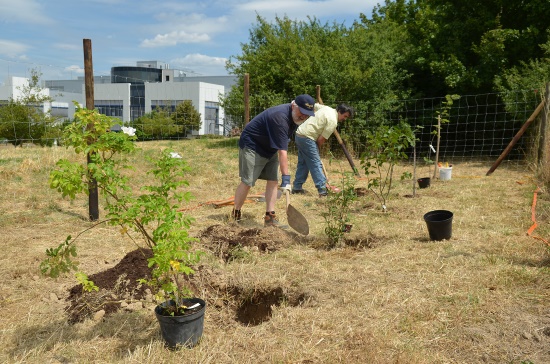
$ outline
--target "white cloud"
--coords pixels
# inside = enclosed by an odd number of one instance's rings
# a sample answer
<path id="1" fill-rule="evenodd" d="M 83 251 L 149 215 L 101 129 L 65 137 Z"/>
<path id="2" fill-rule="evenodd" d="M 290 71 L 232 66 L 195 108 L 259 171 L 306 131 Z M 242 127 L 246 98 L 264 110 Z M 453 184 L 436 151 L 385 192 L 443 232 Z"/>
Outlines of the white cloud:
<path id="1" fill-rule="evenodd" d="M 174 46 L 181 43 L 194 43 L 207 42 L 210 40 L 210 36 L 206 34 L 190 33 L 183 31 L 175 31 L 165 34 L 160 34 L 156 35 L 153 39 L 146 39 L 141 43 L 140 47 L 157 47 Z"/>
<path id="2" fill-rule="evenodd" d="M 241 14 L 255 17 L 256 13 L 262 17 L 270 20 L 274 19 L 275 15 L 282 17 L 286 15 L 289 19 L 305 20 L 309 16 L 318 18 L 322 17 L 327 18 L 341 18 L 350 15 L 350 20 L 357 19 L 359 14 L 363 13 L 369 17 L 372 8 L 380 2 L 380 0 L 322 0 L 318 1 L 304 0 L 282 0 L 276 1 L 268 0 L 245 1 L 235 6 L 233 14 Z"/>
<path id="3" fill-rule="evenodd" d="M 199 9 L 204 8 L 209 9 L 212 5 L 212 1 L 208 0 L 203 0 L 195 2 L 189 1 L 181 1 L 175 0 L 177 1 L 166 1 L 162 2 L 162 8 L 165 12 L 174 13 L 190 13 Z M 146 11 L 150 9 L 150 5 L 146 3 L 144 9 Z"/>
<path id="4" fill-rule="evenodd" d="M 158 60 L 185 71 L 190 70 L 205 75 L 226 75 L 225 66 L 226 58 L 240 52 L 240 44 L 247 42 L 250 27 L 255 24 L 256 13 L 268 21 L 273 21 L 275 15 L 286 16 L 293 20 L 307 20 L 307 15 L 330 21 L 346 22 L 348 26 L 362 13 L 370 15 L 372 7 L 381 0 L 212 0 L 167 0 L 151 11 L 152 0 L 90 0 L 85 2 L 64 0 L 47 1 L 43 0 L 0 0 L 0 39 L 0 72 L 0 79 L 4 78 L 8 71 L 5 65 L 9 63 L 9 74 L 16 72 L 24 75 L 27 68 L 41 66 L 44 73 L 52 73 L 51 80 L 62 77 L 61 73 L 80 72 L 82 53 L 81 38 L 94 39 L 94 73 L 98 75 L 108 75 L 113 65 L 133 65 L 140 60 Z"/>
<path id="5" fill-rule="evenodd" d="M 290 0 L 280 0 L 275 2 L 267 0 L 260 0 L 256 1 L 253 1 L 240 4 L 235 8 L 237 8 L 243 11 L 256 11 L 260 13 L 265 11 L 268 12 L 280 12 L 283 8 L 285 13 L 299 9 L 302 9 L 308 6 L 311 6 L 308 1 Z M 315 6 L 321 6 L 324 2 L 317 2 Z"/>
<path id="6" fill-rule="evenodd" d="M 184 57 L 171 60 L 170 64 L 172 68 L 177 69 L 191 70 L 195 73 L 203 75 L 222 75 L 227 73 L 225 70 L 225 63 L 228 58 L 218 57 L 214 57 L 196 53 L 194 54 L 189 54 Z"/>
<path id="7" fill-rule="evenodd" d="M 0 13 L 0 22 L 13 23 L 29 23 L 35 25 L 37 24 L 42 25 L 49 25 L 53 23 L 52 19 L 45 16 L 45 12 L 42 5 L 38 1 L 32 0 L 19 0 L 15 1 L 9 0 L 0 0 L 0 9 L 2 9 Z"/>
<path id="8" fill-rule="evenodd" d="M 192 13 L 163 13 L 155 15 L 155 20 L 159 22 L 154 26 L 172 30 L 181 30 L 198 33 L 208 33 L 210 34 L 227 30 L 226 26 L 228 25 L 228 17 L 224 15 L 215 17 L 210 17 L 204 14 L 194 12 Z"/>
<path id="9" fill-rule="evenodd" d="M 154 14 L 155 24 L 147 25 L 142 28 L 158 34 L 152 38 L 147 38 L 141 42 L 141 47 L 167 47 L 185 43 L 215 42 L 218 35 L 239 32 L 254 23 L 257 14 L 270 21 L 277 15 L 281 17 L 285 15 L 292 19 L 306 20 L 309 14 L 313 17 L 345 17 L 349 15 L 351 21 L 356 19 L 360 12 L 367 13 L 380 0 L 320 0 L 316 1 L 306 0 L 253 0 L 236 3 L 219 3 L 215 1 L 206 1 L 199 4 L 168 2 L 162 5 L 164 11 Z M 211 9 L 211 12 L 201 13 L 201 10 Z"/>
<path id="10" fill-rule="evenodd" d="M 65 69 L 64 70 L 68 72 L 73 72 L 79 74 L 84 74 L 84 69 L 79 66 L 75 65 L 70 65 L 72 66 L 65 67 Z"/>
<path id="11" fill-rule="evenodd" d="M 0 39 L 0 54 L 10 57 L 14 58 L 23 56 L 23 54 L 27 51 L 29 47 L 27 45 L 20 43 L 2 39 Z"/>
<path id="12" fill-rule="evenodd" d="M 193 13 L 185 12 L 181 13 L 173 12 L 160 12 L 162 13 L 155 14 L 154 18 L 161 23 L 180 24 L 196 24 L 202 21 L 206 18 L 206 15 L 194 12 Z"/>
<path id="13" fill-rule="evenodd" d="M 229 21 L 228 16 L 220 16 L 222 17 L 210 18 L 206 18 L 195 24 L 191 26 L 191 30 L 192 29 L 198 32 L 203 32 L 211 34 L 218 33 L 226 32 L 231 30 L 231 27 L 237 22 Z"/>

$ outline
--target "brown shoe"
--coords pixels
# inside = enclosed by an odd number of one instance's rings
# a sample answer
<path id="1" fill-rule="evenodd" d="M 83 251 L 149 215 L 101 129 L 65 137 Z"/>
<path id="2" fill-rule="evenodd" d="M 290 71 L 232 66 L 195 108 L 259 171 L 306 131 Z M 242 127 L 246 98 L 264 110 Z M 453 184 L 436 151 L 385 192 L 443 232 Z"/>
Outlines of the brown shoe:
<path id="1" fill-rule="evenodd" d="M 264 220 L 264 226 L 266 227 L 271 226 L 275 226 L 275 227 L 279 226 L 279 223 L 277 219 L 274 211 L 270 212 L 266 212 L 266 214 Z"/>

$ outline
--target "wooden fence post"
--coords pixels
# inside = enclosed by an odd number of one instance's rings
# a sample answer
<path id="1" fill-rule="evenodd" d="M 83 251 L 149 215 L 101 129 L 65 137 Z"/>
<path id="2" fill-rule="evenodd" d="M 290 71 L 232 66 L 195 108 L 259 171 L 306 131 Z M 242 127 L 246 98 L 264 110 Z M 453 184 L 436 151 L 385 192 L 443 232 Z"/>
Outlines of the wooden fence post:
<path id="1" fill-rule="evenodd" d="M 437 131 L 437 136 L 436 153 L 435 160 L 434 165 L 435 163 L 434 173 L 432 179 L 433 177 L 434 181 L 437 175 L 439 159 L 440 144 L 441 134 L 441 115 L 438 115 L 437 120 L 438 120 Z"/>
<path id="2" fill-rule="evenodd" d="M 86 108 L 90 110 L 94 110 L 94 84 L 93 71 L 92 54 L 91 39 L 83 39 L 84 58 L 85 80 L 85 86 Z M 89 193 L 89 217 L 91 221 L 95 221 L 99 219 L 98 194 L 97 182 L 95 179 L 91 178 L 88 185 Z M 87 163 L 90 164 L 92 160 L 92 154 L 87 154 Z M 88 125 L 88 128 L 92 128 L 94 125 Z"/>
<path id="3" fill-rule="evenodd" d="M 249 85 L 249 73 L 245 73 L 244 78 L 244 125 L 247 125 L 250 120 L 250 114 Z"/>
<path id="4" fill-rule="evenodd" d="M 501 154 L 495 163 L 494 163 L 486 174 L 488 176 L 493 173 L 500 164 L 509 153 L 517 142 L 525 132 L 527 129 L 536 118 L 540 112 L 544 109 L 545 104 L 545 100 L 543 100 L 524 124 L 516 134 L 505 149 Z"/>

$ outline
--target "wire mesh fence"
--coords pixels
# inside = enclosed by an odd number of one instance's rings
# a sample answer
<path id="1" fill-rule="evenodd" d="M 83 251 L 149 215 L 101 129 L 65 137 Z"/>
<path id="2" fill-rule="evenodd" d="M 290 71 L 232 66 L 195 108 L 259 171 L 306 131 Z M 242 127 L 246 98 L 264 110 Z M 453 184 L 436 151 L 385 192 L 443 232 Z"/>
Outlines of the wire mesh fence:
<path id="1" fill-rule="evenodd" d="M 476 95 L 462 95 L 448 109 L 447 123 L 441 123 L 439 152 L 440 160 L 447 160 L 456 162 L 483 159 L 495 159 L 501 154 L 541 101 L 540 95 L 533 91 L 518 91 L 515 95 L 513 105 L 506 104 L 501 96 L 496 93 Z M 416 149 L 420 158 L 432 159 L 437 141 L 438 116 L 441 112 L 445 97 L 407 100 L 399 103 L 400 107 L 395 109 L 381 112 L 365 112 L 366 128 L 375 129 L 376 123 L 370 120 L 381 120 L 380 115 L 375 115 L 383 112 L 382 118 L 390 123 L 396 123 L 403 119 L 416 130 Z M 537 128 L 539 124 L 535 123 L 519 141 L 507 156 L 507 160 L 523 161 L 531 155 L 538 144 L 540 132 Z M 356 155 L 361 155 L 364 145 L 359 144 L 352 147 Z M 343 125 L 342 133 L 345 137 L 347 126 Z"/>
<path id="2" fill-rule="evenodd" d="M 154 132 L 138 134 L 139 140 L 183 140 L 192 137 L 215 137 L 227 140 L 228 145 L 236 145 L 235 140 L 244 125 L 244 105 L 236 105 L 234 110 L 224 110 L 219 104 L 220 88 L 207 85 L 200 90 L 212 100 L 196 105 L 203 118 L 201 129 L 181 125 L 175 129 L 169 119 L 178 111 L 176 107 L 181 102 L 192 99 L 191 95 L 182 91 L 175 97 L 176 87 L 173 82 L 169 90 L 158 85 L 153 87 L 144 83 L 142 94 L 122 85 L 102 89 L 100 98 L 96 100 L 96 107 L 103 114 L 120 119 L 120 124 Z M 502 94 L 493 93 L 474 95 L 460 95 L 447 110 L 447 121 L 440 127 L 439 160 L 455 163 L 463 161 L 498 158 L 541 101 L 541 94 L 535 90 L 524 90 L 506 95 L 506 103 Z M 339 125 L 338 130 L 353 156 L 359 159 L 366 146 L 360 136 L 367 130 L 373 131 L 381 121 L 392 125 L 404 120 L 415 129 L 417 158 L 433 159 L 437 140 L 437 117 L 445 106 L 445 97 L 395 101 L 386 111 L 378 107 L 366 107 L 364 101 L 358 100 L 345 102 L 357 110 L 356 117 Z M 49 114 L 51 118 L 22 117 L 16 113 L 0 113 L 0 145 L 36 145 L 49 146 L 62 144 L 61 131 L 63 125 L 70 122 L 70 118 L 63 117 L 71 107 L 67 97 L 78 97 L 76 90 L 61 89 L 65 82 L 58 81 L 48 94 L 55 100 L 41 109 Z M 507 161 L 523 163 L 535 154 L 541 143 L 540 122 L 535 122 L 521 138 L 506 157 Z M 252 97 L 257 105 L 250 105 L 250 119 L 262 112 L 270 101 Z M 165 111 L 166 117 L 159 122 L 142 118 L 146 112 Z M 330 151 L 336 156 L 343 156 L 335 138 L 331 138 L 329 145 Z M 8 107 L 10 101 L 5 97 L 0 97 L 0 108 Z M 55 101 L 61 94 L 66 103 Z M 292 142 L 289 153 L 296 152 Z M 412 159 L 413 151 L 409 149 L 408 154 Z M 177 119 L 185 119 L 180 114 Z"/>

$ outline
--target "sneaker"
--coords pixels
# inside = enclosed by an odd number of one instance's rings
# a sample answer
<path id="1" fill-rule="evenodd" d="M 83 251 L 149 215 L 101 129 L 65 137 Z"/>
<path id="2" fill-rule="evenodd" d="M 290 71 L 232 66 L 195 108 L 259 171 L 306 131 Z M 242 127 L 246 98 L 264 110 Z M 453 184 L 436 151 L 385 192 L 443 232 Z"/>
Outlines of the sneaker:
<path id="1" fill-rule="evenodd" d="M 325 191 L 326 192 L 319 193 L 319 198 L 326 197 L 328 193 Z"/>
<path id="2" fill-rule="evenodd" d="M 240 222 L 242 218 L 241 214 L 241 210 L 237 210 L 233 209 L 232 214 L 233 215 L 231 215 L 234 221 L 239 222 Z"/>
<path id="3" fill-rule="evenodd" d="M 293 189 L 292 192 L 292 194 L 305 194 L 306 192 L 305 190 L 301 189 Z"/>
<path id="4" fill-rule="evenodd" d="M 266 227 L 271 226 L 275 226 L 275 227 L 279 226 L 279 223 L 277 219 L 274 211 L 270 212 L 266 212 L 266 214 L 264 220 L 264 226 Z"/>

